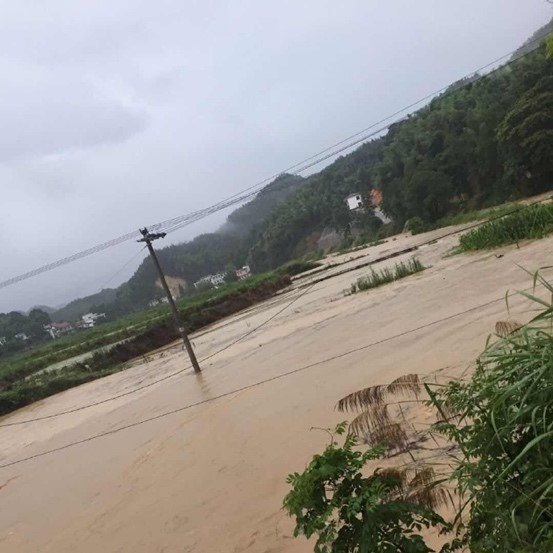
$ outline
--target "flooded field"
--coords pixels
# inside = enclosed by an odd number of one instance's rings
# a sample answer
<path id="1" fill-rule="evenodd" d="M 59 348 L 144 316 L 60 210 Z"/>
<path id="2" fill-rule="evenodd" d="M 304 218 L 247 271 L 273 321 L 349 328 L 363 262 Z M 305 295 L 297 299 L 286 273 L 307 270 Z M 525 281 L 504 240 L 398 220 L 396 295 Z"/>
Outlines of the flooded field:
<path id="1" fill-rule="evenodd" d="M 288 472 L 303 469 L 312 454 L 325 446 L 327 436 L 310 428 L 331 426 L 345 418 L 333 408 L 340 397 L 363 386 L 387 382 L 407 372 L 430 373 L 441 369 L 451 374 L 462 372 L 482 349 L 497 320 L 506 318 L 505 292 L 530 287 L 532 278 L 519 267 L 533 271 L 552 262 L 553 238 L 471 255 L 447 256 L 458 239 L 452 235 L 376 265 L 378 269 L 415 255 L 430 269 L 375 290 L 344 296 L 351 283 L 370 269 L 354 266 L 447 234 L 450 228 L 423 235 L 403 236 L 378 246 L 328 259 L 348 263 L 295 281 L 294 288 L 191 337 L 204 371 L 194 376 L 178 343 L 137 362 L 128 370 L 49 398 L 0 420 L 0 551 L 12 553 L 114 553 L 118 552 L 307 553 L 313 548 L 305 539 L 291 539 L 292 524 L 280 510 Z M 525 322 L 531 315 L 528 303 L 519 298 L 510 299 L 511 317 Z"/>

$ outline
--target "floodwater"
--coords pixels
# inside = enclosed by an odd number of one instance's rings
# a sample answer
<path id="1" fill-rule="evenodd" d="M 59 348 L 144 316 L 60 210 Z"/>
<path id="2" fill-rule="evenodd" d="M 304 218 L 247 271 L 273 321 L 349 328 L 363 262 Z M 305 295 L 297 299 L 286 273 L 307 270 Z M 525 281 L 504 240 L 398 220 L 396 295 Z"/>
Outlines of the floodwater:
<path id="1" fill-rule="evenodd" d="M 148 362 L 137 361 L 129 370 L 54 396 L 0 420 L 0 426 L 65 411 L 100 401 L 104 403 L 61 416 L 17 426 L 0 427 L 0 464 L 37 457 L 0 469 L 0 551 L 12 553 L 162 553 L 206 552 L 213 553 L 308 553 L 313 546 L 305 540 L 291 538 L 293 526 L 281 510 L 287 473 L 304 468 L 312 454 L 324 448 L 329 436 L 311 427 L 330 427 L 347 417 L 333 409 L 340 397 L 365 386 L 387 382 L 408 372 L 459 374 L 476 358 L 497 320 L 506 319 L 505 291 L 531 287 L 531 277 L 518 266 L 533 270 L 552 263 L 553 238 L 478 254 L 444 257 L 458 241 L 454 235 L 418 249 L 417 256 L 431 269 L 378 289 L 345 297 L 343 291 L 368 268 L 360 269 L 303 288 L 305 282 L 344 269 L 344 265 L 297 281 L 292 290 L 228 319 L 192 337 L 199 358 L 212 357 L 202 363 L 203 374 L 194 376 L 179 345 L 151 355 Z M 401 237 L 382 245 L 342 256 L 351 265 L 382 255 L 447 233 L 448 228 L 425 235 Z M 509 302 L 511 317 L 525 322 L 531 315 L 528 302 L 515 297 Z M 111 401 L 104 400 L 149 384 L 146 388 Z M 414 254 L 409 254 L 378 264 L 385 267 Z M 484 307 L 460 313 L 496 299 Z"/>

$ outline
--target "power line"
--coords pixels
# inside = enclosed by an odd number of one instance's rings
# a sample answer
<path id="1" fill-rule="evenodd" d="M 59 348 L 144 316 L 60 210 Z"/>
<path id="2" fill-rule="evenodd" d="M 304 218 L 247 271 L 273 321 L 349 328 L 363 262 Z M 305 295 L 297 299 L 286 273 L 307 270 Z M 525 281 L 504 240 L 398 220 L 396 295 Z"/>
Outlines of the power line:
<path id="1" fill-rule="evenodd" d="M 183 373 L 192 368 L 192 364 L 146 384 L 100 401 L 87 404 L 71 409 L 47 415 L 26 420 L 0 424 L 0 428 L 18 426 L 35 422 L 46 420 L 73 413 L 104 404 L 133 394 L 158 384 Z M 245 339 L 270 322 L 293 305 L 297 301 L 311 291 L 315 284 L 313 284 L 296 296 L 282 308 L 264 321 L 237 339 L 233 341 L 211 354 L 201 359 L 200 362 L 202 363 L 212 358 Z"/>
<path id="2" fill-rule="evenodd" d="M 255 189 L 273 180 L 283 173 L 293 174 L 297 175 L 343 152 L 380 134 L 389 128 L 392 124 L 396 124 L 406 118 L 403 117 L 368 134 L 366 132 L 412 108 L 448 90 L 453 85 L 446 85 L 440 89 L 401 109 L 383 119 L 300 162 L 260 182 L 244 191 Z M 205 215 L 196 212 L 190 221 L 178 218 L 164 222 L 162 226 L 167 223 L 166 232 L 169 233 L 175 231 L 217 211 L 238 203 L 244 202 L 256 195 L 259 190 L 254 190 L 240 197 L 239 193 L 205 211 L 210 211 Z M 473 84 L 492 73 L 482 74 L 482 72 L 506 59 L 511 58 L 510 62 L 506 65 L 513 63 L 535 51 L 537 47 L 516 57 L 513 57 L 519 49 L 510 52 L 466 75 L 457 81 L 463 83 L 456 90 Z M 530 41 L 526 45 L 541 43 L 548 33 L 546 33 Z M 470 77 L 474 77 L 468 82 L 462 82 Z"/>
<path id="3" fill-rule="evenodd" d="M 499 302 L 505 301 L 504 296 L 444 317 L 388 337 L 360 346 L 283 373 L 232 390 L 207 399 L 202 400 L 129 424 L 76 441 L 20 459 L 0 465 L 0 470 L 54 453 L 129 429 L 205 404 L 272 382 L 345 357 L 394 340 L 469 313 L 474 312 Z"/>
<path id="4" fill-rule="evenodd" d="M 452 85 L 450 84 L 416 101 L 375 123 L 296 164 L 244 190 L 246 191 L 256 188 L 273 180 L 283 173 L 298 174 L 303 172 L 385 131 L 392 124 L 384 126 L 368 134 L 366 132 L 412 108 L 448 90 Z M 458 82 L 476 76 L 468 82 L 462 84 L 459 88 L 471 85 L 492 73 L 480 74 L 485 70 L 508 58 L 512 58 L 507 66 L 534 52 L 537 47 L 514 58 L 513 57 L 519 49 L 510 52 L 498 58 L 461 78 Z M 163 223 L 168 223 L 167 232 L 172 232 L 195 221 L 187 222 L 182 222 L 177 218 Z M 239 198 L 238 202 L 244 201 L 258 194 L 257 190 Z M 529 45 L 542 42 L 548 32 L 527 43 Z M 397 123 L 405 118 L 401 118 L 391 123 Z M 239 193 L 229 198 L 238 198 Z M 230 206 L 225 203 L 220 209 Z M 336 150 L 337 146 L 343 146 Z M 357 140 L 351 142 L 352 138 Z"/>
<path id="5" fill-rule="evenodd" d="M 399 120 L 394 122 L 366 135 L 367 131 L 418 105 L 447 90 L 452 85 L 448 85 L 428 95 L 364 129 L 305 159 L 211 206 L 148 226 L 153 230 L 170 233 L 236 204 L 244 202 L 254 197 L 260 189 L 283 173 L 299 174 L 383 132 Z M 1 282 L 0 289 L 35 276 L 44 273 L 128 241 L 133 240 L 140 236 L 138 231 L 134 231 L 48 264 Z M 534 52 L 548 34 L 544 34 L 523 45 L 526 46 L 538 44 L 536 47 L 514 58 L 513 57 L 521 48 L 514 50 L 504 55 L 461 78 L 458 82 L 467 79 L 484 70 L 510 57 L 512 58 L 503 68 Z M 492 73 L 493 71 L 462 84 L 459 88 L 472 84 Z"/>
<path id="6" fill-rule="evenodd" d="M 73 413 L 107 403 L 133 394 L 167 380 L 184 372 L 193 366 L 189 365 L 184 368 L 139 387 L 106 399 L 88 404 L 64 411 L 52 414 L 21 421 L 0 424 L 0 428 L 22 425 L 58 417 L 64 415 Z M 467 227 L 454 230 L 438 237 L 426 240 L 415 245 L 416 249 L 433 243 L 444 238 L 469 230 L 500 219 L 512 214 L 532 207 L 538 204 L 550 200 L 545 198 L 500 214 L 485 220 L 477 222 Z M 283 312 L 309 292 L 320 280 L 308 284 L 304 291 L 295 297 L 280 310 L 275 313 L 259 325 L 229 344 L 200 360 L 201 364 L 243 340 L 267 324 Z M 379 262 L 378 258 L 368 264 L 372 265 Z M 334 274 L 333 277 L 340 275 Z"/>

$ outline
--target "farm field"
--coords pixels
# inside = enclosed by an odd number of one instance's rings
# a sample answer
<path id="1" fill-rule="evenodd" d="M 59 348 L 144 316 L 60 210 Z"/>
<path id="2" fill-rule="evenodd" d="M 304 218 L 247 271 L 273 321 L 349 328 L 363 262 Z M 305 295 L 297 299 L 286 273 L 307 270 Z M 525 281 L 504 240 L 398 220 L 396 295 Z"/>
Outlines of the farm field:
<path id="1" fill-rule="evenodd" d="M 330 427 L 345 418 L 333 408 L 341 396 L 365 386 L 387 382 L 408 372 L 461 374 L 480 353 L 497 320 L 507 319 L 505 293 L 530 287 L 533 279 L 520 267 L 533 271 L 552 264 L 553 237 L 492 250 L 449 256 L 459 240 L 450 227 L 415 236 L 401 235 L 377 246 L 322 260 L 341 265 L 295 279 L 291 289 L 192 335 L 192 341 L 202 362 L 203 374 L 194 376 L 178 343 L 135 361 L 129 369 L 54 396 L 0 419 L 0 549 L 16 553 L 132 552 L 309 553 L 313 547 L 305 540 L 291 538 L 292 524 L 281 511 L 287 473 L 303 469 L 313 453 L 320 451 L 329 438 L 311 427 Z M 369 272 L 366 261 L 388 258 L 373 267 L 379 270 L 415 257 L 428 269 L 380 287 L 345 296 L 352 283 Z M 518 295 L 509 298 L 510 317 L 523 322 L 530 318 L 532 305 Z M 387 258 L 423 243 L 420 248 Z M 553 275 L 551 268 L 543 270 L 546 277 Z M 42 420 L 16 425 L 35 417 Z M 73 411 L 94 402 L 99 405 Z"/>

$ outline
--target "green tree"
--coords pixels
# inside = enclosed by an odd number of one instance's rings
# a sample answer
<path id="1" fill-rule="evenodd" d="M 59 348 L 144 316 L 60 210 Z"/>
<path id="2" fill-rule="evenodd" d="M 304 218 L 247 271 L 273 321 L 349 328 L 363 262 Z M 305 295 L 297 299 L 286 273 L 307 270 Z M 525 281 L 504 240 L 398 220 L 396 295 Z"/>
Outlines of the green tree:
<path id="1" fill-rule="evenodd" d="M 337 445 L 333 435 L 330 443 L 321 454 L 315 455 L 303 473 L 290 474 L 287 481 L 293 487 L 284 500 L 284 510 L 296 520 L 294 535 L 317 536 L 314 553 L 428 553 L 432 551 L 426 544 L 419 532 L 424 528 L 445 526 L 444 520 L 429 506 L 417 501 L 417 480 L 408 483 L 402 473 L 396 470 L 376 470 L 366 476 L 366 464 L 382 457 L 385 449 L 377 446 L 361 451 L 356 447 L 357 443 L 352 433 L 346 435 L 342 446 Z M 335 433 L 339 435 L 345 433 L 346 422 L 336 428 Z"/>
<path id="2" fill-rule="evenodd" d="M 498 136 L 506 151 L 511 167 L 518 170 L 519 175 L 526 174 L 534 184 L 534 192 L 551 186 L 550 180 L 553 175 L 553 103 L 553 75 L 541 79 L 526 93 L 519 99 L 498 128 Z"/>
<path id="3" fill-rule="evenodd" d="M 434 222 L 445 215 L 448 211 L 449 207 L 449 202 L 453 192 L 453 186 L 450 178 L 442 172 L 430 170 L 417 170 L 410 179 L 407 184 L 405 195 L 405 199 L 409 207 L 409 212 L 413 217 L 418 216 L 427 222 Z"/>
<path id="4" fill-rule="evenodd" d="M 231 264 L 227 264 L 225 268 L 225 281 L 226 283 L 237 282 L 238 278 L 236 274 L 236 268 Z"/>

